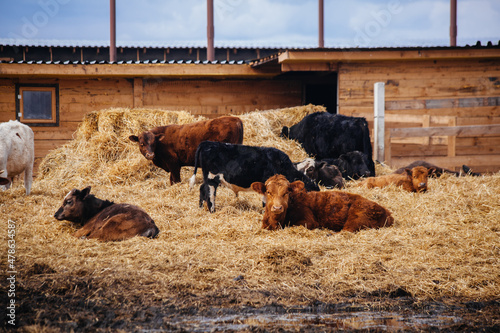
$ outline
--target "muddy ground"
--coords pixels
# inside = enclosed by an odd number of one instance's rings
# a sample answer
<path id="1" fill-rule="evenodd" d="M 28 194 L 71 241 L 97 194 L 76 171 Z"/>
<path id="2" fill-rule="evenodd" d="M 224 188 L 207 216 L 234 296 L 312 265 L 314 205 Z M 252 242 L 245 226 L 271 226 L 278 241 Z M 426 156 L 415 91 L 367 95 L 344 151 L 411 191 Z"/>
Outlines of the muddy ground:
<path id="1" fill-rule="evenodd" d="M 455 332 L 500 332 L 500 300 L 478 302 L 451 298 L 421 302 L 401 289 L 367 295 L 347 295 L 339 298 L 337 302 L 328 304 L 312 299 L 289 299 L 272 290 L 250 290 L 246 288 L 244 277 L 235 277 L 233 289 L 216 290 L 193 293 L 181 290 L 171 290 L 171 294 L 154 298 L 148 290 L 152 286 L 145 286 L 144 297 L 127 297 L 127 285 L 118 283 L 104 291 L 93 278 L 68 276 L 66 280 L 52 280 L 49 272 L 45 272 L 43 267 L 36 267 L 30 273 L 39 275 L 39 279 L 30 278 L 28 284 L 20 280 L 16 288 L 16 323 L 15 327 L 3 320 L 4 327 L 23 332 L 67 332 L 74 331 L 107 332 L 121 331 L 132 332 L 212 332 L 216 331 L 277 332 L 368 331 L 432 331 Z M 1 294 L 1 308 L 6 309 L 9 300 L 5 292 Z"/>

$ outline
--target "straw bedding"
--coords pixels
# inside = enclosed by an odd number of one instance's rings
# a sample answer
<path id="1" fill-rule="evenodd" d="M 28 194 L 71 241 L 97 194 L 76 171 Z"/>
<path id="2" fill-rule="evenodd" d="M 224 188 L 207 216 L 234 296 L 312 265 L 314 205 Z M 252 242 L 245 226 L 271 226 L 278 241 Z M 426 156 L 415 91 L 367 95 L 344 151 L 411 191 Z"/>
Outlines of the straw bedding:
<path id="1" fill-rule="evenodd" d="M 341 298 L 384 297 L 409 296 L 422 301 L 450 298 L 485 301 L 498 298 L 500 294 L 500 174 L 460 178 L 446 175 L 429 181 L 429 192 L 421 194 L 409 193 L 397 188 L 369 189 L 349 184 L 345 191 L 360 194 L 388 208 L 396 219 L 394 227 L 355 233 L 305 229 L 300 226 L 272 232 L 261 229 L 262 208 L 260 195 L 251 192 L 241 193 L 238 199 L 226 188 L 218 189 L 215 214 L 198 207 L 198 190 L 188 191 L 188 179 L 194 170 L 191 166 L 182 168 L 182 183 L 170 186 L 167 173 L 153 165 L 140 154 L 137 145 L 128 140 L 128 136 L 157 125 L 189 123 L 201 119 L 184 112 L 138 109 L 111 109 L 89 113 L 74 135 L 74 140 L 50 153 L 42 162 L 30 196 L 25 196 L 22 181 L 0 195 L 2 221 L 16 221 L 17 268 L 19 288 L 29 293 L 83 297 L 88 301 L 122 302 L 128 299 L 171 302 L 184 299 L 187 295 L 217 299 L 226 298 L 232 303 L 257 306 L 276 301 L 286 304 L 302 304 L 314 301 L 333 302 Z M 152 216 L 161 231 L 157 239 L 138 237 L 121 242 L 102 243 L 97 241 L 76 239 L 71 236 L 76 228 L 69 222 L 56 221 L 53 216 L 68 191 L 75 187 L 82 188 L 90 184 L 96 197 L 139 205 Z M 280 127 L 294 124 L 308 114 L 324 108 L 310 106 L 255 112 L 240 116 L 244 124 L 244 144 L 276 147 L 286 152 L 295 163 L 307 156 L 296 142 L 279 138 Z M 7 231 L 1 234 L 2 257 L 7 251 Z M 383 174 L 392 171 L 377 165 L 377 173 Z M 2 259 L 1 270 L 6 272 L 6 262 Z M 250 292 L 265 296 L 245 297 Z M 197 183 L 201 183 L 201 172 L 197 173 Z"/>

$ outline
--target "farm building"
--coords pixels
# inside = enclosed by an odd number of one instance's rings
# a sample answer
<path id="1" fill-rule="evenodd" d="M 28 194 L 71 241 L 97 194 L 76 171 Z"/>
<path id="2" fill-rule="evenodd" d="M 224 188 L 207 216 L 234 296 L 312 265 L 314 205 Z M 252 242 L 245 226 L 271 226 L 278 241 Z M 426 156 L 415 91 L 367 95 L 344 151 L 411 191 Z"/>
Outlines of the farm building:
<path id="1" fill-rule="evenodd" d="M 458 169 L 465 163 L 478 172 L 496 172 L 500 170 L 500 133 L 496 125 L 500 125 L 500 44 L 487 46 L 347 49 L 279 49 L 217 48 L 215 61 L 206 62 L 206 48 L 171 48 L 117 47 L 117 62 L 108 62 L 109 47 L 103 46 L 72 47 L 54 46 L 0 45 L 0 122 L 17 119 L 30 125 L 34 129 L 36 157 L 40 159 L 49 151 L 68 141 L 87 112 L 114 107 L 183 110 L 211 118 L 226 114 L 235 114 L 307 104 L 324 105 L 329 112 L 366 117 L 372 131 L 374 122 L 374 84 L 381 81 L 385 86 L 385 161 L 395 168 L 420 158 L 441 166 Z M 419 134 L 413 131 L 390 132 L 399 128 L 420 128 L 428 130 Z M 441 127 L 452 127 L 458 130 L 445 132 Z M 462 126 L 474 126 L 470 131 Z M 432 126 L 440 129 L 432 132 Z"/>

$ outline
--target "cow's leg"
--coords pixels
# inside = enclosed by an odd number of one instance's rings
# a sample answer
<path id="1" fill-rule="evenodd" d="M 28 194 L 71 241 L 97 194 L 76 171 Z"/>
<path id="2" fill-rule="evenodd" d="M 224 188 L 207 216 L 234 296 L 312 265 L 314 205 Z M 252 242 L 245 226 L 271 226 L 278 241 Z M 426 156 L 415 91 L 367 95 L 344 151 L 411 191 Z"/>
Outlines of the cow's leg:
<path id="1" fill-rule="evenodd" d="M 170 181 L 171 185 L 173 185 L 177 183 L 180 183 L 181 181 L 180 171 L 180 167 L 176 167 L 174 168 L 170 168 Z"/>
<path id="2" fill-rule="evenodd" d="M 0 186 L 3 190 L 6 190 L 10 188 L 12 181 L 11 177 L 8 177 L 5 165 L 4 167 L 0 167 L 0 171 L 4 171 L 2 172 L 0 172 L 0 177 L 2 177 L 2 183 L 6 183 L 5 184 Z"/>
<path id="3" fill-rule="evenodd" d="M 26 168 L 24 174 L 24 184 L 26 192 L 26 195 L 29 195 L 31 190 L 33 177 L 33 164 L 26 166 Z"/>

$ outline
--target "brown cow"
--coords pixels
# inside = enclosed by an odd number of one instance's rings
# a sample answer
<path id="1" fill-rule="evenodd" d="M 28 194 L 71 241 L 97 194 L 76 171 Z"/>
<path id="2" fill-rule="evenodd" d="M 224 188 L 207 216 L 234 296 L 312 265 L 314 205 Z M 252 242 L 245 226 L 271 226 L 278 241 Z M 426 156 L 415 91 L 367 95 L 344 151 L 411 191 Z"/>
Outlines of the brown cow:
<path id="1" fill-rule="evenodd" d="M 380 176 L 367 178 L 363 181 L 359 183 L 359 186 L 365 185 L 369 188 L 390 186 L 390 184 L 394 184 L 399 187 L 401 186 L 404 190 L 411 192 L 423 192 L 427 191 L 428 174 L 434 172 L 434 168 L 428 169 L 422 166 L 418 166 L 411 169 L 405 169 L 403 174 L 394 174 L 396 173 Z"/>
<path id="2" fill-rule="evenodd" d="M 301 225 L 309 229 L 326 228 L 336 231 L 344 230 L 354 232 L 366 228 L 377 228 L 393 225 L 394 219 L 388 210 L 374 202 L 355 194 L 339 191 L 305 192 L 303 181 L 295 181 L 291 183 L 282 175 L 274 175 L 267 180 L 265 184 L 260 182 L 252 182 L 252 189 L 257 192 L 266 196 L 266 205 L 261 228 L 273 230 L 287 226 L 297 226 Z"/>
<path id="3" fill-rule="evenodd" d="M 149 160 L 159 167 L 170 173 L 170 184 L 181 182 L 180 171 L 182 166 L 194 166 L 195 156 L 196 149 L 201 142 L 209 140 L 237 144 L 241 144 L 243 140 L 243 126 L 242 122 L 239 118 L 232 116 L 224 116 L 212 120 L 208 120 L 182 125 L 172 125 L 156 127 L 148 131 L 143 132 L 138 136 L 132 135 L 128 138 L 134 142 L 138 142 L 141 153 Z"/>
<path id="4" fill-rule="evenodd" d="M 136 206 L 128 204 L 116 204 L 107 200 L 102 200 L 97 198 L 93 195 L 89 194 L 91 187 L 89 186 L 82 190 L 74 189 L 68 193 L 64 199 L 63 204 L 57 211 L 54 216 L 58 220 L 67 220 L 76 223 L 81 224 L 82 228 L 77 231 L 73 234 L 75 237 L 94 238 L 104 241 L 117 241 L 127 239 L 136 236 L 142 236 L 152 238 L 158 236 L 159 230 L 149 215 L 143 210 Z"/>

